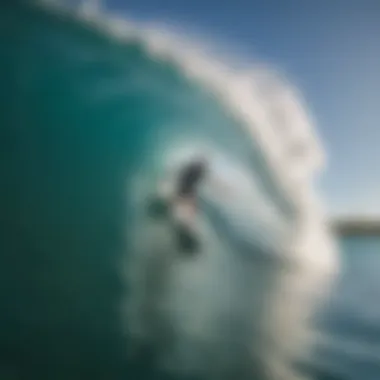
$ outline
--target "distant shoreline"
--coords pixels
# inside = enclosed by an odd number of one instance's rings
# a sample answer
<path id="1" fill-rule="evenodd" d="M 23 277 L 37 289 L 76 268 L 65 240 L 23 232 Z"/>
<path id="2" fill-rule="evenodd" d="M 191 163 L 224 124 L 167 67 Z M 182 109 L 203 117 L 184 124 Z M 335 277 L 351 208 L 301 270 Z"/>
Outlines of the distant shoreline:
<path id="1" fill-rule="evenodd" d="M 380 236 L 380 220 L 361 219 L 357 219 L 351 218 L 353 219 L 336 219 L 331 221 L 331 225 L 333 230 L 338 234 L 343 236 L 360 235 L 365 235 Z"/>

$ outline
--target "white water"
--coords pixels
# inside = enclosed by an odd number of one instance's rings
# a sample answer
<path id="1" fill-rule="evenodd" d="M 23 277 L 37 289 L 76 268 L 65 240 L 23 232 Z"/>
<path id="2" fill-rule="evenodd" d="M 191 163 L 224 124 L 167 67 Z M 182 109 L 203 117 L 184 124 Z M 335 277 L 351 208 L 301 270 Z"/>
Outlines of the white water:
<path id="1" fill-rule="evenodd" d="M 129 181 L 128 196 L 133 197 L 138 213 L 129 228 L 134 228 L 134 239 L 130 242 L 133 255 L 127 258 L 128 272 L 127 278 L 132 290 L 127 309 L 127 326 L 129 333 L 137 339 L 153 341 L 160 347 L 159 365 L 165 370 L 183 373 L 200 373 L 212 379 L 233 378 L 259 374 L 275 380 L 299 378 L 291 363 L 307 353 L 313 338 L 310 318 L 327 292 L 338 266 L 333 243 L 324 223 L 324 215 L 313 187 L 313 180 L 323 161 L 323 152 L 305 108 L 294 88 L 271 69 L 262 65 L 239 72 L 218 60 L 210 58 L 203 46 L 172 34 L 163 28 L 153 28 L 121 19 L 86 4 L 76 16 L 83 21 L 126 44 L 129 40 L 141 41 L 153 58 L 176 63 L 187 76 L 212 92 L 230 113 L 238 119 L 241 131 L 254 140 L 265 158 L 268 171 L 274 173 L 276 183 L 287 202 L 295 207 L 297 217 L 290 219 L 274 206 L 274 199 L 261 197 L 257 178 L 252 178 L 246 164 L 234 150 L 229 151 L 227 142 L 216 141 L 214 150 L 223 164 L 220 176 L 233 185 L 233 194 L 226 200 L 211 196 L 213 189 L 204 192 L 204 198 L 211 206 L 211 213 L 202 209 L 197 223 L 203 250 L 194 259 L 184 259 L 175 244 L 171 225 L 150 220 L 144 213 L 144 201 L 156 184 L 152 178 L 153 166 L 163 173 L 173 159 L 171 153 L 185 150 L 187 144 L 165 136 L 166 145 L 156 147 L 155 163 L 149 156 Z M 203 141 L 208 148 L 210 141 Z"/>

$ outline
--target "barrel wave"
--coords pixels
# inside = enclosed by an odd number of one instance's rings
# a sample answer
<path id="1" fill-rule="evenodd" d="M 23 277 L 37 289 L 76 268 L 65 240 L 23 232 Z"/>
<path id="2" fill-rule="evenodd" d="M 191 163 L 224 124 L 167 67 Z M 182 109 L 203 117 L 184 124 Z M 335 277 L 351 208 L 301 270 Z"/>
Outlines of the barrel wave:
<path id="1" fill-rule="evenodd" d="M 1 135 L 1 244 L 0 271 L 1 285 L 0 347 L 2 354 L 0 373 L 5 379 L 89 379 L 156 378 L 293 380 L 308 377 L 302 364 L 311 362 L 314 335 L 313 321 L 339 268 L 334 243 L 325 224 L 324 213 L 313 182 L 323 160 L 323 151 L 298 92 L 274 70 L 262 65 L 239 70 L 198 50 L 184 38 L 104 13 L 90 13 L 60 5 L 16 1 L 1 5 L 0 19 Z M 200 248 L 195 256 L 184 256 L 176 244 L 172 223 L 154 220 L 147 211 L 147 200 L 154 194 L 161 179 L 199 151 L 212 157 L 214 175 L 229 186 L 226 192 L 207 184 L 201 188 L 196 224 Z"/>

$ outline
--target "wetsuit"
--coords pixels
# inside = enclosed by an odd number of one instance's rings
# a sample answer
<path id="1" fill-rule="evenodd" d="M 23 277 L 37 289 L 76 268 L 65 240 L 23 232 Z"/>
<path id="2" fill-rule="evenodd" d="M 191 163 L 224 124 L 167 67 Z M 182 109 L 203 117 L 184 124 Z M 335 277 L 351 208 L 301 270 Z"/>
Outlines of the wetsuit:
<path id="1" fill-rule="evenodd" d="M 196 193 L 197 189 L 196 189 L 199 184 L 204 178 L 206 174 L 206 164 L 201 161 L 195 161 L 190 163 L 179 173 L 177 193 L 178 197 L 193 197 Z"/>
<path id="2" fill-rule="evenodd" d="M 197 187 L 206 175 L 207 167 L 206 163 L 200 160 L 192 161 L 182 168 L 178 175 L 175 196 L 178 200 L 171 200 L 175 202 L 181 201 L 177 198 L 182 198 L 182 200 L 186 200 L 195 201 L 195 197 L 197 194 Z M 187 223 L 177 223 L 174 226 L 179 246 L 182 251 L 193 252 L 199 248 L 199 244 L 198 240 Z M 160 216 L 168 215 L 173 205 L 173 203 L 156 199 L 150 206 L 150 211 L 151 215 Z"/>
<path id="3" fill-rule="evenodd" d="M 148 209 L 150 214 L 157 217 L 166 215 L 171 207 L 171 201 L 177 202 L 179 199 L 177 198 L 194 200 L 197 193 L 197 187 L 206 175 L 206 169 L 207 165 L 202 161 L 198 160 L 194 160 L 183 167 L 178 174 L 174 196 L 171 200 L 159 197 L 155 197 L 150 200 L 149 207 Z"/>

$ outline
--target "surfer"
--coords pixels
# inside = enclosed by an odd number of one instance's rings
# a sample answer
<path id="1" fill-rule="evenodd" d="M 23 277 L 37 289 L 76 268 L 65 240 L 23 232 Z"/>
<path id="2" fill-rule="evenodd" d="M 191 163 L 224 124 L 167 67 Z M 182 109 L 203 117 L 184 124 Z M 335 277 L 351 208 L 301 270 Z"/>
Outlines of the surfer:
<path id="1" fill-rule="evenodd" d="M 207 176 L 209 167 L 208 159 L 203 156 L 198 156 L 183 165 L 180 169 L 174 182 L 174 191 L 169 195 L 165 188 L 161 188 L 161 193 L 150 206 L 150 211 L 157 216 L 169 215 L 174 224 L 179 244 L 182 250 L 189 251 L 193 251 L 197 249 L 199 245 L 194 228 L 195 219 L 197 215 L 198 205 L 197 206 L 198 190 L 201 183 Z"/>
<path id="2" fill-rule="evenodd" d="M 158 192 L 153 198 L 149 205 L 149 212 L 151 216 L 166 218 L 172 222 L 180 248 L 184 251 L 196 251 L 199 247 L 199 241 L 198 234 L 195 228 L 196 219 L 199 211 L 198 202 L 199 188 L 202 183 L 206 181 L 211 184 L 213 193 L 218 193 L 222 192 L 232 194 L 230 185 L 226 185 L 225 181 L 221 181 L 211 168 L 211 159 L 209 154 L 199 154 L 182 164 L 173 179 L 161 182 Z"/>

